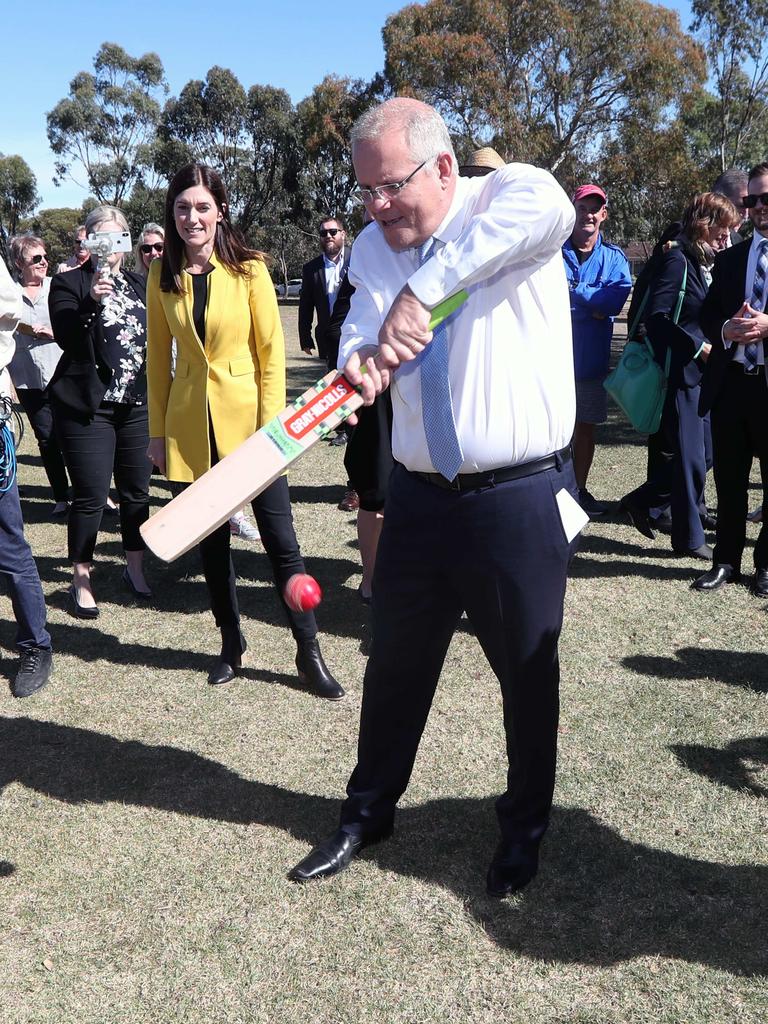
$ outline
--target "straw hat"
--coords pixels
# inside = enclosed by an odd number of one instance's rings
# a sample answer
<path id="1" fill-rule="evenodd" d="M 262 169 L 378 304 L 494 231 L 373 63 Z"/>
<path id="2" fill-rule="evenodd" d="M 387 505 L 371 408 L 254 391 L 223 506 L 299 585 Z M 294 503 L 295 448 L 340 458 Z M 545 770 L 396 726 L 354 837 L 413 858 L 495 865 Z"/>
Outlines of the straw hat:
<path id="1" fill-rule="evenodd" d="M 467 162 L 459 167 L 459 174 L 466 176 L 474 176 L 487 174 L 504 166 L 505 162 L 497 152 L 492 147 L 482 147 L 471 154 Z"/>

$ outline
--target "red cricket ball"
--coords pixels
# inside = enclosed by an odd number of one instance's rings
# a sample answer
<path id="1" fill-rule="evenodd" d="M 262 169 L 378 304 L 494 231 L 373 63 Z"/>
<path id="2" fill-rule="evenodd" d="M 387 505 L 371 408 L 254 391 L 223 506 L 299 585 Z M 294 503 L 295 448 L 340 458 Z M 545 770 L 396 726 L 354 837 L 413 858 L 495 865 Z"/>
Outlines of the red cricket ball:
<path id="1" fill-rule="evenodd" d="M 312 576 L 305 574 L 294 574 L 287 582 L 284 589 L 284 598 L 289 607 L 296 612 L 307 612 L 317 607 L 322 599 L 322 592 L 320 586 Z"/>

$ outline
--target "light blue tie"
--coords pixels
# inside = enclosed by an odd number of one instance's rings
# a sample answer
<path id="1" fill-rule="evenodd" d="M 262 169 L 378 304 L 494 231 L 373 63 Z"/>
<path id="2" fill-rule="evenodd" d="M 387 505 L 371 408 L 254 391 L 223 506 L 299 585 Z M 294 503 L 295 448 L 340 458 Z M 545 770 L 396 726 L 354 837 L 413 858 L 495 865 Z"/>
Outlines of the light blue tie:
<path id="1" fill-rule="evenodd" d="M 422 413 L 426 439 L 431 461 L 435 469 L 450 482 L 455 478 L 463 462 L 463 455 L 457 435 L 453 412 L 448 367 L 448 342 L 446 325 L 444 321 L 434 329 L 432 340 L 421 353 L 420 362 Z M 431 238 L 417 249 L 420 267 L 429 258 L 433 245 Z"/>
<path id="2" fill-rule="evenodd" d="M 758 257 L 752 289 L 750 304 L 756 310 L 763 311 L 763 307 L 765 292 L 766 275 L 768 271 L 768 239 L 759 242 L 758 251 Z M 754 372 L 758 364 L 758 345 L 763 343 L 749 343 L 744 349 L 745 368 Z"/>

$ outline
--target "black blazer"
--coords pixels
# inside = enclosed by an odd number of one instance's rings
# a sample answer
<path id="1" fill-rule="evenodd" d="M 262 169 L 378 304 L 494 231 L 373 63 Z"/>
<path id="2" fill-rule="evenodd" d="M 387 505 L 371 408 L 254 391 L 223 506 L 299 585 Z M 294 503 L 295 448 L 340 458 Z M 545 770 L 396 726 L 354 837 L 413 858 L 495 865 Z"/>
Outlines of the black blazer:
<path id="1" fill-rule="evenodd" d="M 49 296 L 49 308 L 54 336 L 64 352 L 47 390 L 55 400 L 77 415 L 91 417 L 101 403 L 112 378 L 114 369 L 110 362 L 105 344 L 99 303 L 94 301 L 89 292 L 95 271 L 90 260 L 80 267 L 53 276 Z M 123 270 L 123 275 L 142 303 L 146 303 L 146 278 L 131 271 Z"/>
<path id="2" fill-rule="evenodd" d="M 320 357 L 326 359 L 327 353 L 326 332 L 330 316 L 328 304 L 325 278 L 324 257 L 322 254 L 304 265 L 302 271 L 302 284 L 299 302 L 299 332 L 301 349 L 306 351 L 314 348 L 312 333 L 313 314 L 317 313 L 317 324 L 315 330 L 315 339 Z M 340 288 L 347 275 L 349 263 L 349 249 L 345 246 L 340 282 Z"/>
<path id="3" fill-rule="evenodd" d="M 658 362 L 664 367 L 668 350 L 670 354 L 669 387 L 694 387 L 700 383 L 705 363 L 695 356 L 707 339 L 700 326 L 700 314 L 708 288 L 702 269 L 694 251 L 682 238 L 677 244 L 661 254 L 657 272 L 649 286 L 649 296 L 644 317 L 648 335 Z M 672 320 L 682 285 L 686 266 L 687 274 L 685 293 L 677 325 Z"/>
<path id="4" fill-rule="evenodd" d="M 714 266 L 711 285 L 702 308 L 701 317 L 702 329 L 713 347 L 708 360 L 702 384 L 699 412 L 701 416 L 712 409 L 722 388 L 727 368 L 736 352 L 736 346 L 724 347 L 721 334 L 724 323 L 738 312 L 745 300 L 747 265 L 752 244 L 735 245 L 717 254 Z"/>

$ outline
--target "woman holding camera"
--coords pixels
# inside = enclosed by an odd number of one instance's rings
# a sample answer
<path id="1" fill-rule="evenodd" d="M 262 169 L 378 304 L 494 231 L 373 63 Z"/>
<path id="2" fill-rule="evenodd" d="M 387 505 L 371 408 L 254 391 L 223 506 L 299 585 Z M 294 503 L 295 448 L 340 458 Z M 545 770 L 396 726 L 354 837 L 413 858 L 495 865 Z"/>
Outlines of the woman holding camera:
<path id="1" fill-rule="evenodd" d="M 70 475 L 73 496 L 68 525 L 68 548 L 73 567 L 73 581 L 69 589 L 70 609 L 76 617 L 94 619 L 99 613 L 91 585 L 90 573 L 96 539 L 113 472 L 119 497 L 122 541 L 127 563 L 122 579 L 134 596 L 145 599 L 152 597 L 143 574 L 144 544 L 138 529 L 148 516 L 150 467 L 145 454 L 148 441 L 145 367 L 146 337 L 145 278 L 122 267 L 124 252 L 130 249 L 129 227 L 120 209 L 102 205 L 89 213 L 86 222 L 87 235 L 112 233 L 112 252 L 107 256 L 108 272 L 97 273 L 95 255 L 80 267 L 53 278 L 50 294 L 50 310 L 54 336 L 64 352 L 49 388 L 60 442 Z"/>
<path id="2" fill-rule="evenodd" d="M 147 455 L 171 480 L 190 483 L 236 448 L 285 406 L 285 360 L 283 335 L 274 289 L 261 254 L 249 249 L 230 221 L 227 193 L 218 173 L 206 165 L 188 164 L 174 176 L 166 196 L 164 257 L 150 268 L 147 295 L 149 333 L 148 364 L 151 441 Z M 294 530 L 286 476 L 281 476 L 253 501 L 253 509 L 281 603 L 297 645 L 296 664 L 300 678 L 319 696 L 337 700 L 345 693 L 326 667 L 318 645 L 314 613 L 289 610 L 283 598 L 284 585 L 293 574 L 305 572 Z M 246 644 L 242 633 L 230 547 L 230 528 L 227 522 L 199 544 L 214 619 L 221 632 L 221 651 L 208 676 L 209 684 L 227 683 L 238 673 Z M 171 343 L 175 337 L 178 353 L 175 374 L 171 377 Z"/>

